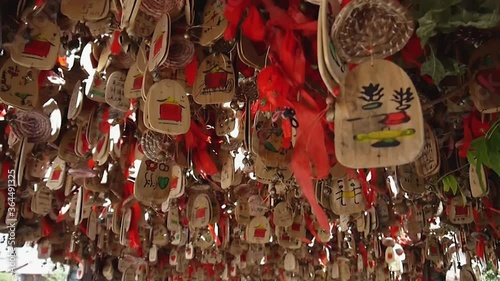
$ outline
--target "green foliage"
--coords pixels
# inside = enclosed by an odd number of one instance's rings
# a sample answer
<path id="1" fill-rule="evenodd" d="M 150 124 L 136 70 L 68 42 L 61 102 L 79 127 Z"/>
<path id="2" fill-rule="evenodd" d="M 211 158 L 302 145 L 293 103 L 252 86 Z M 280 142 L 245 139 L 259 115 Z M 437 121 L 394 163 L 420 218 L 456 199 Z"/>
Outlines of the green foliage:
<path id="1" fill-rule="evenodd" d="M 496 174 L 500 176 L 500 120 L 497 120 L 492 126 L 484 137 L 477 138 L 471 142 L 469 150 L 467 156 L 468 160 L 471 165 L 475 165 L 479 180 L 482 188 L 485 189 L 484 179 L 482 177 L 481 170 L 482 166 L 492 169 Z"/>
<path id="2" fill-rule="evenodd" d="M 1 272 L 0 275 L 0 281 L 14 281 L 15 279 L 11 273 L 7 273 Z"/>
<path id="3" fill-rule="evenodd" d="M 464 0 L 420 0 L 416 6 L 418 7 L 415 12 L 415 16 L 418 21 L 419 25 L 416 31 L 417 36 L 421 39 L 422 46 L 426 45 L 429 39 L 436 35 L 438 32 L 445 33 L 449 33 L 457 30 L 457 28 L 467 26 L 485 29 L 495 27 L 500 21 L 499 5 L 497 0 L 484 0 L 481 4 L 476 6 L 474 10 L 465 8 Z"/>
<path id="4" fill-rule="evenodd" d="M 443 185 L 443 189 L 446 193 L 447 192 L 451 191 L 453 195 L 456 195 L 458 190 L 458 182 L 455 176 L 453 175 L 446 175 L 442 180 Z"/>
<path id="5" fill-rule="evenodd" d="M 456 59 L 448 58 L 444 59 L 441 61 L 435 56 L 433 48 L 431 46 L 430 51 L 431 49 L 430 55 L 427 56 L 426 61 L 422 64 L 421 71 L 421 75 L 429 75 L 437 86 L 446 76 L 464 75 L 467 69 L 465 65 L 460 63 Z"/>

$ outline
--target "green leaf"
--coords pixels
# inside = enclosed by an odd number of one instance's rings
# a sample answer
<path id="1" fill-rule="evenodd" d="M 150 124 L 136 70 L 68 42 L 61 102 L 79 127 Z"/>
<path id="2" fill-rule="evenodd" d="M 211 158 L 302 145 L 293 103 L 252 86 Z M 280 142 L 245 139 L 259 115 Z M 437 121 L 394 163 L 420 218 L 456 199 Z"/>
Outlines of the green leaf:
<path id="1" fill-rule="evenodd" d="M 450 174 L 450 175 L 445 176 L 442 180 L 443 182 L 443 188 L 445 192 L 452 191 L 452 194 L 455 195 L 457 194 L 458 188 L 458 182 L 455 176 Z"/>
<path id="2" fill-rule="evenodd" d="M 446 71 L 442 63 L 435 56 L 431 47 L 431 54 L 427 57 L 426 61 L 422 64 L 421 71 L 421 75 L 429 75 L 437 86 L 442 81 L 446 75 Z"/>
<path id="3" fill-rule="evenodd" d="M 466 65 L 461 63 L 457 60 L 452 58 L 446 58 L 442 60 L 442 63 L 445 69 L 445 76 L 457 76 L 465 74 L 467 70 L 467 66 Z"/>

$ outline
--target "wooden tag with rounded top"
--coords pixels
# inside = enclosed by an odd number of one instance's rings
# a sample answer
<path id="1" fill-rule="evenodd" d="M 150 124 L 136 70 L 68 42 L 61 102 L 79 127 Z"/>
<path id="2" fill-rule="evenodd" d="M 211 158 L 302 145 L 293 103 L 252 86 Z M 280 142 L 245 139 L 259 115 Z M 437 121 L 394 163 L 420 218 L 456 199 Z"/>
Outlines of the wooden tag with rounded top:
<path id="1" fill-rule="evenodd" d="M 105 98 L 106 80 L 101 74 L 97 72 L 93 72 L 93 73 L 89 75 L 88 79 L 85 80 L 85 93 L 88 98 L 96 102 L 102 103 L 106 102 Z"/>
<path id="2" fill-rule="evenodd" d="M 235 88 L 236 78 L 232 64 L 229 58 L 223 54 L 213 54 L 206 57 L 201 64 L 198 69 L 195 82 L 193 86 L 193 98 L 195 102 L 202 105 L 211 104 L 217 104 L 229 102 L 233 99 Z"/>
<path id="3" fill-rule="evenodd" d="M 191 227 L 199 228 L 206 227 L 209 223 L 211 219 L 212 214 L 211 209 L 211 202 L 209 197 L 205 193 L 201 193 L 190 198 L 190 203 L 189 201 L 188 206 L 192 207 L 188 210 L 189 214 L 189 223 Z"/>
<path id="4" fill-rule="evenodd" d="M 186 133 L 189 129 L 191 124 L 190 119 L 190 106 L 189 101 L 184 89 L 177 81 L 171 80 L 161 80 L 160 82 L 153 84 L 149 90 L 145 108 L 147 112 L 151 127 L 156 131 L 172 135 L 177 135 Z"/>
<path id="5" fill-rule="evenodd" d="M 424 125 L 422 112 L 418 94 L 410 78 L 399 66 L 386 60 L 374 60 L 373 63 L 369 61 L 359 65 L 348 74 L 341 86 L 341 94 L 335 105 L 335 126 L 337 133 L 335 139 L 335 150 L 338 161 L 346 167 L 355 168 L 372 168 L 402 165 L 410 163 L 416 160 L 424 146 Z"/>
<path id="6" fill-rule="evenodd" d="M 320 7 L 321 21 L 317 22 L 321 25 L 322 31 L 322 39 L 321 37 L 323 52 L 323 56 L 324 62 L 328 71 L 331 76 L 337 83 L 341 83 L 347 74 L 348 70 L 346 66 L 340 59 L 337 55 L 335 49 L 332 38 L 330 34 L 335 18 L 338 14 L 341 8 L 338 0 L 322 0 Z"/>
<path id="7" fill-rule="evenodd" d="M 29 20 L 27 32 L 29 40 L 26 40 L 25 34 L 21 33 L 17 35 L 12 43 L 12 47 L 10 51 L 12 60 L 21 66 L 30 67 L 42 70 L 49 70 L 54 67 L 60 47 L 61 42 L 59 29 L 57 25 L 51 21 L 46 13 L 39 13 Z"/>
<path id="8" fill-rule="evenodd" d="M 51 169 L 48 176 L 46 184 L 49 189 L 53 190 L 57 190 L 61 188 L 65 182 L 66 168 L 66 162 L 59 157 L 56 157 L 52 163 L 51 165 Z"/>
<path id="9" fill-rule="evenodd" d="M 322 26 L 323 18 L 323 14 L 322 10 L 324 9 L 323 5 L 320 5 L 320 11 L 318 17 L 317 43 L 317 47 L 318 69 L 321 77 L 327 88 L 329 92 L 333 93 L 333 91 L 338 85 L 337 83 L 328 71 L 325 62 L 325 56 L 323 46 L 323 33 L 328 33 L 328 31 L 323 30 L 323 24 Z"/>
<path id="10" fill-rule="evenodd" d="M 2 66 L 0 72 L 0 77 L 1 81 L 0 88 L 0 100 L 6 104 L 10 105 L 22 110 L 30 110 L 37 105 L 39 94 L 38 82 L 39 70 L 32 69 L 19 65 L 11 59 L 7 59 Z"/>
<path id="11" fill-rule="evenodd" d="M 169 14 L 165 14 L 157 23 L 155 30 L 153 34 L 152 41 L 149 52 L 148 70 L 153 71 L 162 64 L 166 59 L 168 55 L 170 43 L 171 26 L 171 22 Z"/>
<path id="12" fill-rule="evenodd" d="M 35 193 L 31 201 L 31 208 L 32 212 L 43 216 L 48 215 L 52 208 L 52 195 L 50 189 L 43 185 L 41 185 Z"/>
<path id="13" fill-rule="evenodd" d="M 61 13 L 69 18 L 74 20 L 89 21 L 97 21 L 104 18 L 108 14 L 110 7 L 110 1 L 94 0 L 84 0 L 86 1 L 78 0 L 61 0 Z"/>
<path id="14" fill-rule="evenodd" d="M 246 238 L 247 242 L 253 244 L 265 244 L 269 242 L 270 234 L 270 225 L 269 221 L 266 217 L 262 216 L 258 216 L 253 218 L 250 223 L 247 229 Z"/>
<path id="15" fill-rule="evenodd" d="M 201 27 L 201 32 L 199 40 L 199 44 L 203 46 L 208 46 L 215 41 L 220 38 L 221 38 L 228 25 L 228 21 L 224 16 L 225 5 L 226 5 L 224 0 L 207 0 L 203 12 L 202 22 Z"/>
<path id="16" fill-rule="evenodd" d="M 434 175 L 439 172 L 440 166 L 440 154 L 438 145 L 436 137 L 431 127 L 425 122 L 424 128 L 424 132 L 425 138 L 424 148 L 422 152 L 415 162 L 415 171 L 418 176 L 424 178 Z"/>
<path id="17" fill-rule="evenodd" d="M 409 193 L 418 194 L 422 194 L 426 191 L 425 178 L 421 178 L 416 174 L 415 167 L 411 164 L 405 164 L 407 165 L 397 166 L 396 171 L 397 178 L 400 186 L 403 190 Z"/>
<path id="18" fill-rule="evenodd" d="M 124 96 L 124 85 L 126 78 L 126 74 L 120 71 L 116 71 L 111 73 L 108 78 L 106 83 L 105 94 L 105 99 L 106 103 L 117 110 L 123 112 L 127 112 L 130 108 L 130 100 Z"/>
<path id="19" fill-rule="evenodd" d="M 143 81 L 143 74 L 139 71 L 138 64 L 136 61 L 130 68 L 128 71 L 125 81 L 124 88 L 124 96 L 127 98 L 140 98 L 141 96 L 141 92 Z"/>
<path id="20" fill-rule="evenodd" d="M 172 169 L 178 169 L 178 166 L 165 163 L 157 163 L 148 159 L 143 157 L 139 168 L 134 187 L 134 197 L 141 202 L 146 203 L 151 203 L 160 204 L 167 200 L 170 192 L 171 187 L 177 185 L 178 179 L 171 176 L 178 173 L 173 173 Z"/>
<path id="21" fill-rule="evenodd" d="M 333 212 L 338 215 L 348 215 L 364 211 L 366 206 L 366 202 L 363 196 L 362 191 L 362 187 L 360 181 L 351 177 L 347 175 L 345 177 L 334 179 L 333 180 L 331 197 L 330 206 Z"/>

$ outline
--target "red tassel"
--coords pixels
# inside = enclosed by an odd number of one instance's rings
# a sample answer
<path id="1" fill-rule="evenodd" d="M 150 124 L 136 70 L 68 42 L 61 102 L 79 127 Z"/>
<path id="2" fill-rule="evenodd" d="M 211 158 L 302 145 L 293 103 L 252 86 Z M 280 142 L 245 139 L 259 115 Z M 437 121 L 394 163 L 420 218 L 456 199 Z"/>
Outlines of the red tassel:
<path id="1" fill-rule="evenodd" d="M 193 86 L 194 83 L 196 79 L 197 71 L 198 67 L 198 63 L 196 54 L 195 53 L 190 63 L 185 67 L 186 83 L 189 86 Z"/>
<path id="2" fill-rule="evenodd" d="M 242 31 L 244 35 L 253 41 L 260 41 L 264 40 L 265 34 L 265 27 L 264 22 L 259 12 L 255 6 L 251 6 L 248 10 L 247 16 L 243 22 L 241 26 Z"/>
<path id="3" fill-rule="evenodd" d="M 116 55 L 115 56 L 120 54 L 122 50 L 122 47 L 119 41 L 120 35 L 120 30 L 116 30 L 113 32 L 112 41 L 112 42 L 110 46 L 110 50 L 112 55 Z"/>

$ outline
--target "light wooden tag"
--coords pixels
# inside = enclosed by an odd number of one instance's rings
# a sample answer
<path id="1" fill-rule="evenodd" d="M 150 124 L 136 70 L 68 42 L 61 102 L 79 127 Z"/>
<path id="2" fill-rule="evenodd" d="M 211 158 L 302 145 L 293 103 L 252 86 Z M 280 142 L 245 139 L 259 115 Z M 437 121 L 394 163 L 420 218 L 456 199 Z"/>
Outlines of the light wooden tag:
<path id="1" fill-rule="evenodd" d="M 289 252 L 290 253 L 285 254 L 283 262 L 283 269 L 290 272 L 295 271 L 297 263 L 295 256 L 294 257 L 293 253 Z"/>
<path id="2" fill-rule="evenodd" d="M 269 242 L 270 234 L 270 226 L 269 221 L 266 217 L 262 216 L 258 216 L 253 218 L 248 227 L 247 230 L 246 240 L 252 244 L 265 244 Z"/>
<path id="3" fill-rule="evenodd" d="M 288 168 L 292 150 L 283 148 L 283 140 L 284 134 L 281 125 L 282 123 L 279 119 L 276 123 L 270 118 L 266 117 L 263 112 L 258 112 L 255 121 L 255 127 L 252 138 L 252 148 L 266 167 L 277 167 L 283 169 Z"/>
<path id="4" fill-rule="evenodd" d="M 325 56 L 323 46 L 323 33 L 329 33 L 323 29 L 323 24 L 322 26 L 324 12 L 321 10 L 325 9 L 324 5 L 320 5 L 320 11 L 318 17 L 317 45 L 318 69 L 321 77 L 327 88 L 329 92 L 333 93 L 333 90 L 338 87 L 337 83 L 331 76 L 326 67 L 325 60 Z"/>
<path id="5" fill-rule="evenodd" d="M 288 229 L 287 227 L 287 233 L 292 237 L 297 239 L 301 239 L 307 236 L 306 235 L 305 225 L 303 212 L 299 214 L 295 215 L 293 223 Z"/>
<path id="6" fill-rule="evenodd" d="M 164 246 L 166 246 L 168 244 L 169 240 L 168 232 L 165 226 L 161 224 L 155 224 L 153 230 L 153 236 L 152 243 L 161 247 Z"/>
<path id="7" fill-rule="evenodd" d="M 481 185 L 481 183 L 477 169 L 477 162 L 473 162 L 475 163 L 470 163 L 469 168 L 469 181 L 471 193 L 472 197 L 477 198 L 479 198 L 487 195 L 489 191 L 488 184 L 488 179 L 485 172 L 483 165 L 480 165 L 480 173 L 484 188 Z"/>
<path id="8" fill-rule="evenodd" d="M 447 207 L 447 211 L 448 217 L 451 223 L 459 225 L 472 223 L 474 220 L 472 207 L 470 203 L 464 203 L 462 197 L 454 197 L 449 203 Z"/>
<path id="9" fill-rule="evenodd" d="M 321 18 L 321 22 L 317 22 L 322 25 L 322 42 L 323 54 L 325 62 L 326 67 L 328 72 L 331 76 L 337 83 L 341 83 L 347 74 L 348 70 L 347 66 L 343 63 L 337 55 L 335 49 L 332 38 L 330 35 L 331 30 L 336 17 L 340 11 L 340 4 L 338 0 L 322 0 L 320 7 L 320 13 L 322 12 Z"/>
<path id="10" fill-rule="evenodd" d="M 356 213 L 363 212 L 366 206 L 366 202 L 363 196 L 362 191 L 361 183 L 357 180 L 346 176 L 346 177 L 335 179 L 333 181 L 331 197 L 330 206 L 332 210 L 335 214 L 342 215 L 348 215 Z"/>
<path id="11" fill-rule="evenodd" d="M 122 2 L 121 0 L 121 4 L 122 12 L 121 10 L 120 30 L 124 30 L 128 28 L 132 25 L 136 19 L 140 7 L 142 2 L 141 0 L 123 0 Z M 131 29 L 131 28 L 127 31 L 128 34 Z"/>
<path id="12" fill-rule="evenodd" d="M 229 189 L 233 182 L 234 178 L 234 159 L 231 155 L 230 153 L 221 151 L 219 155 L 221 155 L 220 159 L 224 162 L 223 163 L 221 173 L 221 188 L 224 189 Z"/>
<path id="13" fill-rule="evenodd" d="M 138 64 L 136 61 L 130 68 L 128 71 L 125 81 L 124 88 L 124 96 L 127 98 L 139 98 L 141 97 L 141 93 L 143 81 L 143 74 L 139 71 Z"/>
<path id="14" fill-rule="evenodd" d="M 425 122 L 424 129 L 425 140 L 424 148 L 421 154 L 417 159 L 415 163 L 415 171 L 417 175 L 423 178 L 429 177 L 439 172 L 440 164 L 440 155 L 437 140 L 432 128 Z"/>
<path id="15" fill-rule="evenodd" d="M 186 178 L 185 174 L 180 166 L 176 165 L 175 164 L 172 170 L 172 178 L 178 182 L 176 184 L 172 183 L 171 190 L 169 195 L 169 199 L 175 199 L 180 197 L 184 195 L 185 192 Z"/>
<path id="16" fill-rule="evenodd" d="M 108 14 L 110 6 L 110 1 L 92 0 L 87 0 L 83 1 L 77 0 L 61 0 L 61 13 L 69 18 L 74 20 L 91 21 L 96 21 L 104 18 Z"/>
<path id="17" fill-rule="evenodd" d="M 240 199 L 239 201 L 238 199 L 238 203 L 235 210 L 235 214 L 237 222 L 241 224 L 249 224 L 251 219 L 249 206 L 248 201 Z"/>
<path id="18" fill-rule="evenodd" d="M 48 176 L 46 184 L 49 189 L 53 190 L 57 190 L 61 188 L 65 182 L 66 168 L 66 162 L 61 159 L 60 157 L 56 157 L 52 163 L 51 166 L 51 170 Z"/>
<path id="19" fill-rule="evenodd" d="M 38 259 L 46 259 L 50 258 L 51 253 L 52 249 L 51 244 L 49 241 L 50 240 L 44 240 L 44 241 L 38 244 L 37 253 L 38 255 Z"/>
<path id="20" fill-rule="evenodd" d="M 38 82 L 39 70 L 31 69 L 17 64 L 12 59 L 8 59 L 2 66 L 0 72 L 1 85 L 0 86 L 0 100 L 7 104 L 23 110 L 30 110 L 37 105 L 39 93 Z"/>
<path id="21" fill-rule="evenodd" d="M 160 204 L 167 200 L 172 186 L 177 184 L 178 179 L 172 178 L 172 169 L 179 166 L 173 166 L 170 164 L 153 162 L 145 157 L 143 157 L 136 179 L 134 187 L 134 197 L 138 200 L 145 203 L 151 203 Z"/>
<path id="22" fill-rule="evenodd" d="M 273 221 L 276 226 L 283 227 L 288 227 L 292 225 L 293 223 L 293 214 L 288 206 L 286 202 L 281 202 L 276 205 L 276 206 L 273 211 Z"/>
<path id="23" fill-rule="evenodd" d="M 149 37 L 153 34 L 156 27 L 157 19 L 141 11 L 137 13 L 135 18 L 132 22 L 132 26 L 131 24 L 127 29 L 127 33 L 131 35 L 134 35 L 138 37 Z M 137 2 L 143 2 L 138 0 Z"/>
<path id="24" fill-rule="evenodd" d="M 97 234 L 98 222 L 97 218 L 97 214 L 92 210 L 87 221 L 87 236 L 88 236 L 90 240 L 95 241 Z"/>
<path id="25" fill-rule="evenodd" d="M 98 72 L 94 72 L 90 74 L 89 75 L 88 79 L 85 80 L 85 93 L 88 98 L 94 101 L 101 103 L 105 103 L 105 92 L 106 86 L 107 84 L 105 79 Z"/>
<path id="26" fill-rule="evenodd" d="M 499 70 L 500 63 L 498 47 L 500 46 L 500 40 L 496 39 L 487 42 L 483 44 L 471 55 L 469 65 L 469 71 L 472 75 L 472 79 L 470 79 L 470 88 L 471 98 L 476 108 L 483 113 L 494 113 L 500 111 L 500 88 L 499 84 L 500 78 L 500 74 Z"/>
<path id="27" fill-rule="evenodd" d="M 211 206 L 211 201 L 209 197 L 205 194 L 202 193 L 190 198 L 191 207 L 189 211 L 189 223 L 191 227 L 199 228 L 206 227 L 209 223 L 211 219 L 212 215 Z"/>
<path id="28" fill-rule="evenodd" d="M 64 161 L 73 163 L 78 162 L 80 158 L 76 155 L 75 150 L 76 137 L 77 129 L 75 128 L 71 128 L 70 130 L 66 131 L 63 137 L 59 146 L 58 156 Z"/>
<path id="29" fill-rule="evenodd" d="M 126 269 L 122 276 L 122 277 L 121 281 L 133 281 L 137 280 L 135 278 L 136 276 L 135 271 L 132 267 L 128 267 L 130 268 Z"/>
<path id="30" fill-rule="evenodd" d="M 12 60 L 21 66 L 30 67 L 42 70 L 50 70 L 54 65 L 56 61 L 60 46 L 60 33 L 56 24 L 50 21 L 46 13 L 40 13 L 29 20 L 29 29 L 25 30 L 30 34 L 26 35 L 30 38 L 27 42 L 24 33 L 17 34 L 12 44 L 12 47 L 10 51 Z"/>
<path id="31" fill-rule="evenodd" d="M 31 210 L 35 213 L 39 215 L 45 216 L 46 215 L 51 211 L 52 207 L 52 195 L 50 189 L 49 189 L 43 185 L 38 187 L 38 189 L 33 197 L 31 201 Z"/>
<path id="32" fill-rule="evenodd" d="M 50 100 L 43 105 L 43 112 L 48 116 L 49 116 L 51 127 L 51 135 L 47 140 L 47 142 L 54 142 L 59 136 L 60 131 L 62 123 L 62 114 L 57 103 L 54 99 L 51 98 Z"/>
<path id="33" fill-rule="evenodd" d="M 124 94 L 124 85 L 126 78 L 126 74 L 120 71 L 116 71 L 110 74 L 106 83 L 105 94 L 105 99 L 106 103 L 117 110 L 123 112 L 127 112 L 130 108 L 130 102 L 129 98 L 126 98 Z"/>
<path id="34" fill-rule="evenodd" d="M 223 136 L 228 135 L 232 132 L 233 132 L 236 126 L 236 118 L 234 110 L 230 108 L 221 108 L 221 109 L 217 111 L 217 115 L 216 128 L 215 128 L 217 136 Z"/>
<path id="35" fill-rule="evenodd" d="M 219 104 L 229 102 L 233 99 L 235 90 L 236 80 L 234 70 L 231 62 L 229 58 L 222 54 L 214 54 L 206 57 L 198 68 L 196 79 L 193 88 L 193 97 L 195 102 L 201 105 L 214 104 Z M 218 2 L 222 0 L 214 0 Z"/>
<path id="36" fill-rule="evenodd" d="M 416 174 L 415 167 L 411 164 L 405 164 L 407 165 L 397 166 L 396 171 L 397 178 L 401 188 L 406 192 L 414 194 L 421 194 L 425 193 L 426 189 L 425 179 L 420 177 Z"/>
<path id="37" fill-rule="evenodd" d="M 76 197 L 75 215 L 74 220 L 74 225 L 78 225 L 82 222 L 83 218 L 84 200 L 84 189 L 83 187 L 79 187 L 78 189 L 78 193 L 73 197 Z"/>
<path id="38" fill-rule="evenodd" d="M 132 212 L 130 208 L 125 208 L 127 209 L 121 211 L 123 211 L 122 219 L 121 217 L 120 231 L 119 240 L 120 244 L 124 245 L 125 246 L 127 245 L 127 241 L 128 237 L 127 238 L 127 233 L 130 227 L 131 219 Z"/>
<path id="39" fill-rule="evenodd" d="M 371 168 L 402 165 L 410 163 L 416 160 L 424 146 L 424 128 L 423 117 L 418 94 L 411 80 L 405 72 L 394 63 L 384 60 L 374 60 L 373 63 L 367 62 L 360 64 L 346 76 L 345 81 L 341 86 L 341 94 L 335 105 L 335 128 L 338 133 L 335 139 L 336 156 L 339 162 L 345 166 L 352 168 Z"/>
<path id="40" fill-rule="evenodd" d="M 146 102 L 145 110 L 147 111 L 150 124 L 155 131 L 161 132 L 166 134 L 175 135 L 184 134 L 189 130 L 191 117 L 189 101 L 184 89 L 179 83 L 173 80 L 162 80 L 159 82 L 154 84 L 149 90 Z"/>
<path id="41" fill-rule="evenodd" d="M 152 42 L 150 46 L 149 55 L 148 70 L 153 71 L 162 64 L 163 64 L 166 59 L 168 55 L 170 43 L 171 26 L 171 22 L 169 14 L 165 14 L 157 23 L 154 33 L 153 32 Z"/>
<path id="42" fill-rule="evenodd" d="M 201 33 L 199 39 L 199 44 L 203 46 L 208 46 L 212 43 L 221 38 L 228 25 L 228 22 L 224 16 L 225 5 L 226 7 L 225 1 L 221 0 L 208 0 L 205 5 L 203 12 L 203 17 L 201 25 Z"/>

